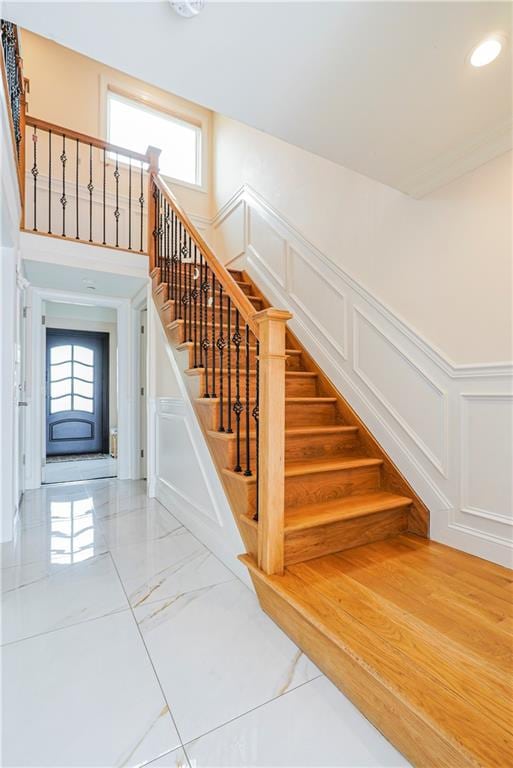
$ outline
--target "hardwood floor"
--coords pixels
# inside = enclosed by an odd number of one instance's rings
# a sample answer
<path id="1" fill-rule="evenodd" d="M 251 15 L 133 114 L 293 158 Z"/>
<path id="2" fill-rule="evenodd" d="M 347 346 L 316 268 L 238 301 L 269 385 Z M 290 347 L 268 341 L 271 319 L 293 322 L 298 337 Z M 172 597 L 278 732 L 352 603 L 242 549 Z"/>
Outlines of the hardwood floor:
<path id="1" fill-rule="evenodd" d="M 416 766 L 495 766 L 502 768 L 513 765 L 513 571 L 408 533 L 287 567 L 284 576 L 265 576 L 248 555 L 242 558 L 251 571 L 263 608 Z"/>

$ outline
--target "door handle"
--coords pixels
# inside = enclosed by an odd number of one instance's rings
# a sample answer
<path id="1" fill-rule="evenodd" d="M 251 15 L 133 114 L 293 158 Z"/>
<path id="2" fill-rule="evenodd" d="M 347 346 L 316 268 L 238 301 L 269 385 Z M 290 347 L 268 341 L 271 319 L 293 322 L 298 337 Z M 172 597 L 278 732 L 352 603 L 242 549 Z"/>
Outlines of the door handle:
<path id="1" fill-rule="evenodd" d="M 24 407 L 28 406 L 28 402 L 24 401 L 18 401 L 18 406 L 26 406 Z"/>

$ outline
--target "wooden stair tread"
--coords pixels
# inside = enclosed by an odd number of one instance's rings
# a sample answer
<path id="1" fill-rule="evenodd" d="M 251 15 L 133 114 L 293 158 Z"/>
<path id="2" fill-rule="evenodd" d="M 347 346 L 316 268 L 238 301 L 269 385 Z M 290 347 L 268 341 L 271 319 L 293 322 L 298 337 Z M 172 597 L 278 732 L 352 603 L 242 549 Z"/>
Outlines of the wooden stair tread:
<path id="1" fill-rule="evenodd" d="M 305 371 L 289 371 L 285 371 L 285 376 L 291 378 L 317 378 L 317 374 L 315 372 Z M 185 369 L 185 373 L 189 375 L 196 375 L 203 374 L 205 369 L 201 366 Z M 216 365 L 216 376 L 219 376 L 219 356 L 217 356 Z M 256 376 L 256 369 L 249 369 L 249 376 Z M 231 372 L 232 376 L 236 376 L 236 372 L 232 363 Z M 247 375 L 245 370 L 240 373 L 243 378 Z M 227 374 L 228 370 L 226 366 L 224 366 L 224 373 Z M 212 365 L 208 369 L 210 375 L 212 369 Z"/>
<path id="2" fill-rule="evenodd" d="M 391 539 L 286 567 L 284 576 L 267 576 L 258 569 L 253 558 L 245 554 L 241 559 L 251 571 L 258 590 L 260 585 L 274 596 L 266 600 L 268 612 L 296 642 L 301 639 L 303 648 L 357 705 L 415 765 L 501 767 L 508 764 L 513 750 L 513 712 L 511 690 L 511 668 L 505 660 L 494 665 L 477 649 L 469 650 L 465 643 L 455 640 L 450 630 L 455 621 L 452 612 L 459 602 L 459 587 L 454 580 L 449 586 L 452 597 L 436 620 L 431 620 L 429 603 L 418 599 L 418 608 L 395 591 L 386 567 L 380 568 L 379 555 L 376 560 L 374 583 L 364 581 L 368 570 L 366 551 L 383 552 L 384 563 L 393 560 L 397 571 L 401 572 L 402 542 L 412 536 L 403 534 Z M 462 637 L 476 632 L 470 615 L 467 624 L 459 631 Z M 426 581 L 437 576 L 435 566 L 427 573 L 423 564 L 418 566 Z M 409 575 L 406 569 L 401 582 L 407 584 Z"/>
<path id="3" fill-rule="evenodd" d="M 320 397 L 313 396 L 309 397 L 285 397 L 285 404 L 295 404 L 314 405 L 318 403 L 335 403 L 337 398 L 329 397 Z M 219 396 L 206 398 L 196 398 L 197 402 L 205 403 L 214 405 L 219 403 Z M 254 402 L 254 397 L 250 397 L 250 402 Z"/>
<path id="4" fill-rule="evenodd" d="M 378 512 L 409 506 L 411 502 L 410 498 L 390 493 L 381 491 L 346 497 L 316 504 L 290 508 L 285 510 L 285 533 L 297 530 L 301 530 L 334 522 L 363 516 Z"/>
<path id="5" fill-rule="evenodd" d="M 334 459 L 334 458 L 319 460 L 297 461 L 292 461 L 285 464 L 285 477 L 292 477 L 301 475 L 312 474 L 364 467 L 377 466 L 381 466 L 383 462 L 381 459 L 370 457 L 343 457 Z"/>
<path id="6" fill-rule="evenodd" d="M 320 425 L 318 426 L 285 428 L 285 437 L 322 435 L 341 434 L 353 434 L 358 432 L 358 427 L 341 425 L 329 426 Z M 235 440 L 236 436 L 235 432 L 229 433 L 216 430 L 207 430 L 207 433 L 214 438 L 220 438 L 230 440 Z M 241 429 L 241 439 L 245 439 L 245 431 Z M 250 430 L 250 437 L 254 437 L 256 433 L 254 430 Z"/>
<path id="7" fill-rule="evenodd" d="M 180 351 L 188 349 L 193 348 L 195 342 L 191 341 L 185 341 L 178 344 L 175 348 Z M 285 349 L 286 356 L 301 355 L 301 351 L 293 349 Z M 256 352 L 256 345 L 250 345 L 249 348 L 251 352 Z M 224 354 L 227 354 L 226 349 Z"/>

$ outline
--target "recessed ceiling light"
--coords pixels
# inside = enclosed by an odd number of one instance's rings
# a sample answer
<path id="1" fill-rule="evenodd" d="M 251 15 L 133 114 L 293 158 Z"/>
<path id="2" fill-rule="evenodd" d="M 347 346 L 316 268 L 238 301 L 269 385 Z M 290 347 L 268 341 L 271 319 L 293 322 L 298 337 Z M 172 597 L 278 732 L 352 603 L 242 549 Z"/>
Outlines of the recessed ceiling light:
<path id="1" fill-rule="evenodd" d="M 497 36 L 493 36 L 486 39 L 474 48 L 470 57 L 470 63 L 475 67 L 479 68 L 489 64 L 495 60 L 499 55 L 502 49 L 502 42 Z"/>

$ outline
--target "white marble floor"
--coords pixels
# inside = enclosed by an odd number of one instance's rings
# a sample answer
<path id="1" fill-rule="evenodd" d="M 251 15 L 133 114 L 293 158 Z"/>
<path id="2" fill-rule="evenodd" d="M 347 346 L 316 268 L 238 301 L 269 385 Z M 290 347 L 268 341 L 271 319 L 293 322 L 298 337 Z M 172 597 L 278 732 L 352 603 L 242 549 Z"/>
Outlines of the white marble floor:
<path id="1" fill-rule="evenodd" d="M 143 482 L 99 480 L 52 486 L 26 493 L 15 542 L 2 545 L 1 580 L 2 766 L 69 768 L 148 766 L 164 768 L 254 767 L 408 766 L 407 762 L 261 611 L 253 593 L 160 504 L 147 498 Z"/>

